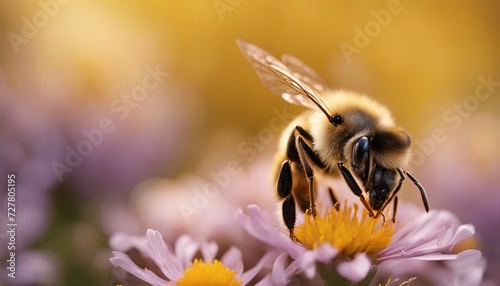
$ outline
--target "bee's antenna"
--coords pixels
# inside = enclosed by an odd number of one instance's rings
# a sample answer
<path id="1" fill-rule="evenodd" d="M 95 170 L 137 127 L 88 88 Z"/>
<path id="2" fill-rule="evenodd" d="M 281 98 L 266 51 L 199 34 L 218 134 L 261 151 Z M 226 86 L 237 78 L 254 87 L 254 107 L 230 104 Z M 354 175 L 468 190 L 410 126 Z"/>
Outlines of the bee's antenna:
<path id="1" fill-rule="evenodd" d="M 429 205 L 428 198 L 426 192 L 424 188 L 409 172 L 405 171 L 404 171 L 405 173 L 410 179 L 416 185 L 420 191 L 422 199 L 426 212 L 429 212 Z"/>

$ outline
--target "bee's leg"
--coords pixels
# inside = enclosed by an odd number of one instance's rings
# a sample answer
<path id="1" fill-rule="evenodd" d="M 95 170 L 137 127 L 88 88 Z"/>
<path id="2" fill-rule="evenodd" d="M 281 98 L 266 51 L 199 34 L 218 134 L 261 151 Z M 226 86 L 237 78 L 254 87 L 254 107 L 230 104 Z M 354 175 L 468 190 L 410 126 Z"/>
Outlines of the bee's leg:
<path id="1" fill-rule="evenodd" d="M 298 240 L 294 233 L 294 228 L 296 220 L 296 208 L 294 199 L 293 194 L 291 194 L 283 201 L 282 206 L 282 213 L 284 222 L 289 231 L 289 235 L 292 240 L 296 242 L 298 241 Z"/>
<path id="2" fill-rule="evenodd" d="M 284 222 L 290 233 L 291 240 L 298 241 L 293 232 L 296 219 L 296 209 L 295 202 L 299 202 L 299 206 L 304 212 L 309 207 L 309 214 L 316 216 L 315 198 L 313 175 L 313 171 L 308 159 L 321 168 L 324 168 L 324 164 L 319 159 L 312 149 L 305 143 L 304 139 L 311 141 L 313 138 L 308 131 L 297 125 L 289 137 L 286 152 L 286 156 L 288 160 L 284 161 L 278 175 L 277 190 L 280 197 L 285 199 L 282 205 L 282 213 Z M 303 197 L 294 197 L 294 187 L 298 190 L 304 188 L 306 183 L 304 175 L 309 179 L 308 185 L 309 189 L 309 205 L 302 203 L 306 199 Z M 296 180 L 293 179 L 294 174 Z M 299 193 L 298 191 L 295 195 Z"/>
<path id="3" fill-rule="evenodd" d="M 310 139 L 304 136 L 305 137 L 303 138 L 299 135 L 296 140 L 295 144 L 299 154 L 299 158 L 301 162 L 302 162 L 306 161 L 304 159 L 306 158 L 310 160 L 315 165 L 321 169 L 324 169 L 325 167 L 324 163 L 320 160 L 318 156 L 304 140 L 304 138 L 305 138 L 308 140 L 312 140 L 312 136 L 311 139 Z M 302 132 L 307 132 L 304 130 L 298 132 L 302 135 Z M 301 130 L 300 126 L 297 126 L 298 129 L 296 130 Z M 301 148 L 303 153 L 301 156 L 300 152 Z"/>
<path id="4" fill-rule="evenodd" d="M 291 164 L 290 160 L 285 160 L 283 163 L 279 173 L 277 185 L 277 190 L 278 194 L 281 198 L 285 198 L 282 204 L 282 214 L 285 225 L 289 231 L 290 237 L 292 240 L 297 241 L 297 239 L 293 233 L 296 219 L 296 214 L 295 201 L 292 194 L 293 178 L 291 168 Z"/>
<path id="5" fill-rule="evenodd" d="M 296 141 L 296 137 L 299 135 L 306 139 L 310 141 L 314 138 L 304 129 L 300 126 L 297 125 L 288 140 L 286 154 L 287 158 L 293 162 L 296 162 L 300 164 L 300 160 L 297 148 Z M 295 133 L 298 132 L 298 134 Z"/>
<path id="6" fill-rule="evenodd" d="M 392 220 L 394 224 L 396 220 L 396 215 L 398 202 L 398 198 L 397 195 L 400 189 L 405 178 L 404 172 L 399 168 L 397 168 L 397 170 L 400 176 L 400 180 L 396 188 L 390 198 L 387 200 L 386 205 L 392 200 L 394 199 L 393 210 L 393 216 Z M 384 207 L 385 209 L 385 204 Z"/>
<path id="7" fill-rule="evenodd" d="M 314 152 L 305 142 L 301 135 L 296 137 L 296 146 L 299 156 L 300 161 L 303 167 L 305 173 L 309 181 L 309 193 L 310 205 L 309 210 L 311 215 L 315 217 L 317 213 L 315 202 L 315 195 L 314 176 L 314 172 L 309 160 L 310 160 L 320 168 L 324 168 L 324 164 L 320 160 Z"/>
<path id="8" fill-rule="evenodd" d="M 429 212 L 429 205 L 428 198 L 426 192 L 424 188 L 409 172 L 405 171 L 404 172 L 410 179 L 416 185 L 420 191 L 422 199 L 426 212 Z"/>
<path id="9" fill-rule="evenodd" d="M 329 194 L 332 204 L 333 207 L 338 211 L 340 207 L 340 203 L 339 205 L 338 200 L 336 197 L 332 188 L 330 186 L 328 189 Z"/>
<path id="10" fill-rule="evenodd" d="M 394 224 L 396 221 L 396 217 L 398 202 L 398 198 L 399 197 L 395 196 L 393 204 L 393 216 L 392 220 Z"/>
<path id="11" fill-rule="evenodd" d="M 375 216 L 369 205 L 365 199 L 363 195 L 362 191 L 355 180 L 352 175 L 342 162 L 339 162 L 338 165 L 340 171 L 346 182 L 353 193 L 360 198 L 360 200 L 365 207 L 368 211 L 371 217 L 375 217 Z"/>
<path id="12" fill-rule="evenodd" d="M 285 160 L 282 164 L 281 168 L 279 172 L 277 184 L 277 190 L 278 194 L 281 198 L 285 198 L 291 194 L 293 184 L 293 180 L 291 168 L 291 164 L 290 160 Z"/>
<path id="13" fill-rule="evenodd" d="M 382 216 L 383 222 L 386 222 L 386 218 L 385 215 L 382 210 L 379 210 L 374 217 L 375 218 L 379 218 L 377 217 Z"/>

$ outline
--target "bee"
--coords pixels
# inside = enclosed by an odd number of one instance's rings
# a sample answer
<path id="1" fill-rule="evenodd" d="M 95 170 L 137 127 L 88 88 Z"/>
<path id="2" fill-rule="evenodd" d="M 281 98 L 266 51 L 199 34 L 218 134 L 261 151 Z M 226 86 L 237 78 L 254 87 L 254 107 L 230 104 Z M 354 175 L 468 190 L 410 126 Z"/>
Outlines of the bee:
<path id="1" fill-rule="evenodd" d="M 291 238 L 297 240 L 293 232 L 296 220 L 296 203 L 301 210 L 313 216 L 317 215 L 316 204 L 315 174 L 337 178 L 343 178 L 354 195 L 358 197 L 371 217 L 385 216 L 383 212 L 389 203 L 393 200 L 393 221 L 395 220 L 397 207 L 397 195 L 406 176 L 414 183 L 420 192 L 425 210 L 429 212 L 429 204 L 425 189 L 409 172 L 404 170 L 410 159 L 411 138 L 405 130 L 396 125 L 388 109 L 369 97 L 352 92 L 330 90 L 322 78 L 311 68 L 298 59 L 290 55 L 283 55 L 280 61 L 263 49 L 239 38 L 237 44 L 265 86 L 288 102 L 310 108 L 286 126 L 279 144 L 279 150 L 276 155 L 277 164 L 275 176 L 278 196 L 282 199 L 282 216 Z M 333 190 L 329 187 L 330 197 L 335 206 L 336 200 Z"/>

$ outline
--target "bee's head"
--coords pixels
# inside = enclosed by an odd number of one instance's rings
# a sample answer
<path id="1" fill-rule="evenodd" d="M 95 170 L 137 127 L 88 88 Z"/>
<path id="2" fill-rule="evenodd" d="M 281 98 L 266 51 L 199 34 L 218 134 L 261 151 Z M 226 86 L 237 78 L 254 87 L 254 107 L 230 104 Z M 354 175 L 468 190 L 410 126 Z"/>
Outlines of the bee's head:
<path id="1" fill-rule="evenodd" d="M 353 170 L 357 176 L 362 182 L 369 197 L 369 203 L 372 210 L 381 210 L 385 205 L 391 194 L 397 187 L 397 171 L 394 169 L 389 169 L 382 166 L 372 158 L 371 140 L 366 136 L 362 136 L 354 142 L 351 161 Z"/>
<path id="2" fill-rule="evenodd" d="M 396 179 L 397 173 L 395 170 L 390 170 L 379 166 L 375 166 L 372 174 L 371 181 L 367 188 L 367 191 L 369 195 L 369 201 L 370 205 L 373 210 L 382 210 L 387 201 L 396 188 L 398 183 Z"/>
<path id="3" fill-rule="evenodd" d="M 351 167 L 357 177 L 362 183 L 369 198 L 369 206 L 372 211 L 382 211 L 399 190 L 406 174 L 419 189 L 425 209 L 429 212 L 429 205 L 426 192 L 422 185 L 408 172 L 402 170 L 400 166 L 408 156 L 408 152 L 410 145 L 410 139 L 406 132 L 401 130 L 398 132 L 381 132 L 377 133 L 372 137 L 364 136 L 354 139 L 352 147 L 351 158 Z M 341 172 L 352 191 L 358 196 L 362 196 L 362 191 L 348 170 L 340 163 Z"/>

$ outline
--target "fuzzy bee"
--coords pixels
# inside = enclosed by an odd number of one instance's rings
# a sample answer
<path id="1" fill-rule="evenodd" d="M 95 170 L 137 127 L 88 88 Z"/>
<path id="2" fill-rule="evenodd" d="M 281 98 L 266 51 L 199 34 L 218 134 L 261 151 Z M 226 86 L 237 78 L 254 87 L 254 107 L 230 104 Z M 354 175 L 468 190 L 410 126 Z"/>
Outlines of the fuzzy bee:
<path id="1" fill-rule="evenodd" d="M 316 212 L 315 199 L 316 195 L 315 182 L 315 173 L 336 178 L 342 176 L 350 189 L 359 199 L 372 217 L 384 216 L 383 211 L 392 200 L 394 221 L 397 208 L 397 195 L 406 176 L 418 187 L 426 211 L 430 210 L 424 187 L 410 174 L 403 169 L 409 162 L 411 140 L 406 131 L 396 125 L 388 109 L 371 98 L 351 92 L 330 90 L 317 73 L 298 59 L 289 55 L 283 55 L 280 61 L 264 50 L 255 45 L 240 39 L 237 44 L 256 72 L 261 81 L 274 93 L 291 103 L 311 108 L 299 116 L 286 128 L 282 136 L 276 158 L 278 162 L 276 169 L 277 193 L 283 199 L 282 212 L 284 222 L 290 233 L 290 238 L 295 239 L 293 231 L 296 219 L 296 202 L 301 210 L 315 216 Z M 330 197 L 335 204 L 336 199 L 333 191 L 330 187 Z"/>

